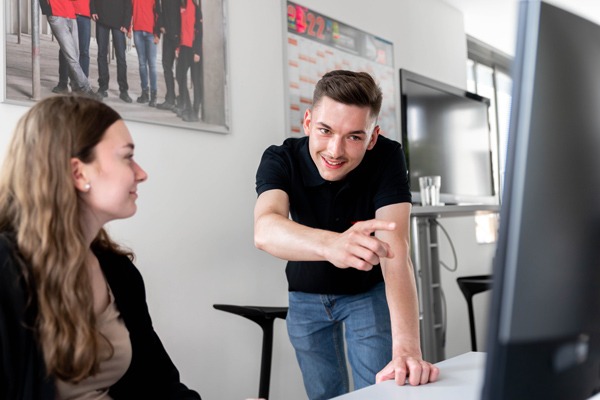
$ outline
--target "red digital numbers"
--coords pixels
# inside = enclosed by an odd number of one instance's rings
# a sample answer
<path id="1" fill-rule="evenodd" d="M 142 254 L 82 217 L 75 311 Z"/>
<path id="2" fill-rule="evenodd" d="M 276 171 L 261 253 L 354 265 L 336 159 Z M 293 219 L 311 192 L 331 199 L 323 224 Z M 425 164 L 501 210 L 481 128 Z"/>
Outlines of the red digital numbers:
<path id="1" fill-rule="evenodd" d="M 303 34 L 323 41 L 325 38 L 326 19 L 320 15 L 314 13 L 308 10 L 308 8 L 289 3 L 287 7 L 288 28 L 300 34 Z"/>
<path id="2" fill-rule="evenodd" d="M 296 31 L 297 33 L 302 34 L 306 31 L 305 10 L 303 7 L 296 5 L 289 4 L 287 8 L 288 20 L 288 28 Z"/>
<path id="3" fill-rule="evenodd" d="M 287 9 L 288 16 L 288 20 L 295 20 L 296 16 L 296 7 L 293 5 L 292 4 L 288 4 Z"/>
<path id="4" fill-rule="evenodd" d="M 319 15 L 316 15 L 311 12 L 309 12 L 306 17 L 308 23 L 308 27 L 307 34 L 322 40 L 322 39 L 326 38 L 323 33 L 325 29 L 325 21 L 323 17 Z"/>

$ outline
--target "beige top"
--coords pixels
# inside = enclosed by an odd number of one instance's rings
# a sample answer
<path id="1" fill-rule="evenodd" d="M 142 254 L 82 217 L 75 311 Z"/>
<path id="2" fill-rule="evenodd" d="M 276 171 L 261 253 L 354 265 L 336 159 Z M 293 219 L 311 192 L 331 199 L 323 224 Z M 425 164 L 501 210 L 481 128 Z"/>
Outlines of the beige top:
<path id="1" fill-rule="evenodd" d="M 97 326 L 99 330 L 111 344 L 114 350 L 113 355 L 110 359 L 107 347 L 101 352 L 106 359 L 100 363 L 99 372 L 95 375 L 91 376 L 76 384 L 65 382 L 57 379 L 57 400 L 110 400 L 111 398 L 108 393 L 109 388 L 114 384 L 125 374 L 129 367 L 131 362 L 132 354 L 131 344 L 128 331 L 122 319 L 119 318 L 120 314 L 116 306 L 112 292 L 109 288 L 110 302 L 106 309 L 97 316 Z"/>

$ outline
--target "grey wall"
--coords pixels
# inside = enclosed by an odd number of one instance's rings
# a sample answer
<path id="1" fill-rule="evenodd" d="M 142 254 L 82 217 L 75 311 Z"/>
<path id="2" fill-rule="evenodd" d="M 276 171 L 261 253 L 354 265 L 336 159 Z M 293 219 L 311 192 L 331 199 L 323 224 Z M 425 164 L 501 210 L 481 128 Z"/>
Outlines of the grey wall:
<path id="1" fill-rule="evenodd" d="M 252 240 L 255 170 L 264 147 L 284 140 L 283 8 L 281 0 L 228 0 L 228 20 L 231 133 L 224 135 L 129 122 L 129 127 L 136 142 L 136 158 L 149 174 L 149 181 L 139 187 L 138 213 L 132 219 L 111 223 L 109 232 L 136 251 L 137 264 L 145 278 L 149 303 L 156 329 L 181 372 L 184 381 L 208 399 L 241 399 L 257 395 L 261 332 L 252 322 L 212 309 L 214 303 L 269 305 L 287 305 L 284 262 L 254 249 Z M 372 0 L 367 3 L 355 0 L 303 0 L 301 4 L 394 42 L 396 68 L 405 68 L 457 86 L 465 87 L 465 60 L 466 48 L 462 14 L 440 0 Z M 276 321 L 275 330 L 271 399 L 304 399 L 301 377 L 282 321 Z M 478 273 L 490 263 L 491 247 L 475 244 L 472 218 L 448 220 L 448 228 L 458 244 L 461 273 Z M 447 354 L 459 354 L 469 350 L 465 304 L 453 281 L 456 274 L 444 277 L 452 325 L 449 324 Z M 1 103 L 0 155 L 4 153 L 9 135 L 25 107 Z M 5 65 L 3 39 L 0 65 Z M 441 257 L 451 261 L 445 248 Z M 3 73 L 0 87 L 5 88 Z"/>

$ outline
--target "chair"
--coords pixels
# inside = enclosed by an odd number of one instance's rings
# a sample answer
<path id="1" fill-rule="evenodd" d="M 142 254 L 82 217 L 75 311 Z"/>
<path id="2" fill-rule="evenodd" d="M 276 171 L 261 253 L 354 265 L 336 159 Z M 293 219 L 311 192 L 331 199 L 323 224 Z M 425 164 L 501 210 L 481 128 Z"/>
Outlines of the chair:
<path id="1" fill-rule="evenodd" d="M 457 278 L 457 282 L 467 302 L 469 319 L 472 351 L 477 351 L 477 339 L 476 337 L 475 322 L 472 299 L 473 295 L 492 289 L 492 275 L 478 275 L 476 276 L 466 276 Z"/>
<path id="2" fill-rule="evenodd" d="M 272 356 L 273 330 L 274 320 L 277 318 L 286 319 L 288 307 L 243 306 L 222 304 L 214 304 L 213 306 L 215 309 L 239 315 L 251 320 L 258 324 L 263 329 L 263 337 L 260 374 L 259 387 L 259 392 L 258 397 L 264 399 L 268 399 L 269 393 L 270 380 Z"/>

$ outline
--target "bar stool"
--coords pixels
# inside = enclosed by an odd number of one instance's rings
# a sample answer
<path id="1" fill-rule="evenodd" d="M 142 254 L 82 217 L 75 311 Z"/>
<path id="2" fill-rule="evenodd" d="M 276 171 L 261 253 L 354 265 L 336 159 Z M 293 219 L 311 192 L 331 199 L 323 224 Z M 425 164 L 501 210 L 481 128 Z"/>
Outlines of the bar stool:
<path id="1" fill-rule="evenodd" d="M 467 302 L 469 319 L 472 351 L 477 351 L 475 322 L 472 299 L 474 295 L 488 290 L 492 288 L 492 275 L 478 275 L 476 276 L 466 276 L 457 278 L 457 282 Z"/>
<path id="2" fill-rule="evenodd" d="M 267 400 L 269 395 L 270 380 L 272 356 L 273 328 L 274 320 L 277 318 L 286 319 L 288 307 L 243 306 L 220 304 L 214 304 L 213 306 L 215 309 L 239 315 L 251 320 L 258 324 L 263 329 L 263 337 L 259 386 L 259 392 L 258 397 Z"/>

